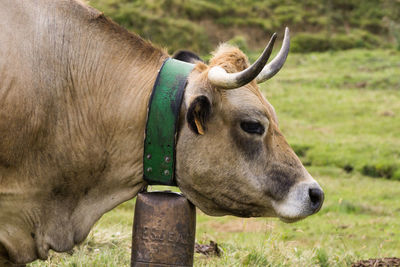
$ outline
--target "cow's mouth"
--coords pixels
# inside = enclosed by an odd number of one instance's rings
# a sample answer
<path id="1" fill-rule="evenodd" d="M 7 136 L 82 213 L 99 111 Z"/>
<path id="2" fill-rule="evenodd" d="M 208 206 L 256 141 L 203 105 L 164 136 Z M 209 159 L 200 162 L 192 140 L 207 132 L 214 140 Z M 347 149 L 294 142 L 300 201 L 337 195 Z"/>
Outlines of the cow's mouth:
<path id="1" fill-rule="evenodd" d="M 314 182 L 302 182 L 292 187 L 289 193 L 286 198 L 280 201 L 272 201 L 272 205 L 278 216 L 281 220 L 287 223 L 290 223 L 298 221 L 318 212 L 320 210 L 324 200 L 324 194 L 322 190 L 318 184 Z"/>

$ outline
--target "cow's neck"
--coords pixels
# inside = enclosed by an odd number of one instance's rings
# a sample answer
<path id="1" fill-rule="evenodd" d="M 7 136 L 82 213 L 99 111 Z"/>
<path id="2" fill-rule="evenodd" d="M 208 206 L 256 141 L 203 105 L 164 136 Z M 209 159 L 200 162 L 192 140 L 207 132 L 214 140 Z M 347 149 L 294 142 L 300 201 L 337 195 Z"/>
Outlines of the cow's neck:
<path id="1" fill-rule="evenodd" d="M 17 4 L 6 1 L 6 24 L 15 31 L 13 35 L 7 34 L 0 35 L 5 51 L 13 52 L 7 57 L 0 58 L 0 72 L 3 83 L 9 83 L 10 97 L 2 99 L 2 112 L 7 114 L 0 125 L 0 129 L 8 142 L 1 147 L 0 160 L 0 263 L 3 253 L 18 263 L 46 257 L 49 248 L 59 251 L 70 250 L 74 244 L 81 242 L 86 236 L 96 220 L 107 211 L 126 200 L 132 198 L 143 187 L 142 172 L 143 143 L 148 101 L 158 71 L 167 55 L 136 36 L 132 35 L 104 18 L 101 14 L 73 1 L 40 0 L 36 2 L 27 1 Z M 3 245 L 7 253 L 2 252 Z"/>
<path id="2" fill-rule="evenodd" d="M 143 142 L 148 102 L 158 71 L 168 55 L 137 36 L 129 33 L 94 10 L 89 20 L 79 18 L 75 23 L 81 25 L 70 25 L 72 34 L 68 37 L 68 32 L 64 32 L 62 38 L 67 41 L 67 47 L 62 43 L 62 61 L 60 66 L 63 79 L 56 79 L 62 81 L 56 88 L 61 100 L 57 105 L 66 109 L 58 113 L 58 126 L 56 134 L 65 145 L 59 158 L 71 164 L 72 170 L 80 170 L 87 171 L 92 178 L 88 179 L 86 185 L 81 178 L 78 190 L 92 185 L 96 180 L 100 183 L 108 179 L 114 183 L 110 188 L 118 186 L 114 181 L 119 180 L 121 188 L 115 188 L 119 195 L 123 189 L 131 192 L 131 187 L 139 187 L 142 182 L 142 166 Z M 68 133 L 71 138 L 66 138 L 65 133 Z M 71 171 L 66 168 L 65 172 Z"/>
<path id="3" fill-rule="evenodd" d="M 95 151 L 96 156 L 106 154 L 108 167 L 112 168 L 115 162 L 115 173 L 129 168 L 130 177 L 135 169 L 135 177 L 142 177 L 141 172 L 143 141 L 148 101 L 159 69 L 167 56 L 164 52 L 154 47 L 137 36 L 128 33 L 123 29 L 107 20 L 102 16 L 98 16 L 93 21 L 85 35 L 90 32 L 90 36 L 84 40 L 86 47 L 73 47 L 69 54 L 70 58 L 64 73 L 67 86 L 60 86 L 63 95 L 72 103 L 66 106 L 68 117 L 63 118 L 65 123 L 69 128 L 64 130 L 71 130 L 71 125 L 76 125 L 73 135 L 79 136 L 86 141 L 83 148 L 76 146 L 77 151 L 93 151 L 93 144 L 97 141 L 99 150 L 104 149 L 105 151 Z M 79 46 L 83 43 L 78 41 L 74 44 Z M 118 175 L 125 177 L 127 174 L 122 173 Z M 70 118 L 76 121 L 67 122 Z M 120 166 L 123 161 L 126 166 Z M 89 154 L 84 157 L 91 157 Z"/>
<path id="4" fill-rule="evenodd" d="M 67 61 L 64 67 L 65 86 L 59 87 L 63 102 L 59 105 L 65 107 L 65 113 L 59 112 L 57 134 L 64 146 L 57 158 L 65 163 L 58 165 L 60 176 L 69 187 L 69 199 L 60 201 L 60 205 L 64 206 L 65 201 L 69 201 L 71 208 L 71 217 L 60 223 L 67 225 L 79 225 L 78 229 L 70 229 L 69 232 L 74 232 L 74 242 L 81 242 L 94 222 L 105 212 L 126 200 L 132 198 L 143 187 L 142 170 L 143 143 L 148 101 L 159 69 L 167 56 L 163 51 L 154 47 L 138 37 L 128 33 L 120 27 L 110 22 L 101 15 L 97 15 L 87 23 L 81 25 L 85 30 L 79 29 L 71 39 L 71 48 L 67 52 Z M 64 136 L 67 132 L 71 138 Z M 57 184 L 54 188 L 58 190 Z"/>

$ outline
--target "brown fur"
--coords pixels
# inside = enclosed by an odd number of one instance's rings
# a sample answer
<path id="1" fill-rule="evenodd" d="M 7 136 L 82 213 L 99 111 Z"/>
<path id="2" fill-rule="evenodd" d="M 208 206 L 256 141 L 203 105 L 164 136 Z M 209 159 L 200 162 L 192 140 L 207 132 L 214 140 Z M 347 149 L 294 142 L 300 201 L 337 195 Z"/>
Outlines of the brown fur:
<path id="1" fill-rule="evenodd" d="M 0 243 L 7 249 L 7 256 L 12 262 L 25 263 L 40 258 L 46 258 L 49 247 L 59 252 L 67 250 L 83 240 L 96 220 L 104 213 L 124 201 L 131 198 L 145 185 L 141 178 L 142 168 L 142 146 L 148 99 L 158 71 L 167 54 L 139 37 L 126 31 L 106 18 L 99 12 L 75 1 L 63 0 L 14 1 L 5 0 L 0 11 L 1 22 L 0 27 L 0 232 Z"/>
<path id="2" fill-rule="evenodd" d="M 186 125 L 181 128 L 177 150 L 177 178 L 180 188 L 193 203 L 208 214 L 217 215 L 233 214 L 239 216 L 279 216 L 280 211 L 274 210 L 272 202 L 284 202 L 293 186 L 305 182 L 313 184 L 312 179 L 288 144 L 279 130 L 276 115 L 272 105 L 264 98 L 254 80 L 241 88 L 230 90 L 220 90 L 212 86 L 207 79 L 208 69 L 203 63 L 198 63 L 189 80 L 185 95 L 185 104 L 188 109 L 201 97 L 207 97 L 212 104 L 211 112 L 205 126 L 205 135 L 197 135 L 195 131 Z M 237 48 L 224 44 L 214 52 L 214 56 L 210 61 L 210 67 L 220 66 L 230 73 L 241 71 L 249 66 L 248 58 Z M 266 129 L 265 135 L 260 136 L 248 135 L 239 127 L 242 120 L 256 120 L 262 122 Z"/>
<path id="3" fill-rule="evenodd" d="M 104 213 L 134 196 L 146 185 L 142 178 L 142 163 L 144 131 L 147 114 L 147 105 L 158 70 L 168 56 L 164 51 L 113 23 L 101 13 L 75 0 L 3 0 L 0 12 L 0 134 L 0 263 L 7 261 L 22 264 L 39 258 L 46 259 L 49 250 L 66 251 L 84 240 L 93 225 Z M 273 208 L 272 200 L 284 199 L 293 183 L 306 179 L 307 173 L 278 130 L 273 108 L 265 99 L 254 82 L 236 90 L 224 91 L 217 90 L 207 80 L 208 66 L 199 62 L 190 76 L 181 111 L 177 149 L 177 178 L 181 189 L 187 197 L 205 212 L 216 215 L 231 214 L 242 216 L 280 216 Z M 248 60 L 240 50 L 222 45 L 211 61 L 211 66 L 220 65 L 230 72 L 240 71 L 248 65 Z M 199 96 L 207 97 L 211 105 L 207 118 L 199 121 L 203 124 L 204 136 L 195 133 L 184 119 L 189 106 Z M 260 139 L 249 137 L 238 126 L 238 120 L 245 118 L 257 118 L 267 126 L 268 132 Z M 198 109 L 195 114 L 203 114 Z"/>
<path id="4" fill-rule="evenodd" d="M 246 55 L 236 47 L 225 44 L 221 44 L 215 52 L 213 52 L 213 57 L 210 61 L 210 67 L 217 66 L 217 65 L 222 67 L 229 73 L 233 73 L 241 71 L 247 68 L 249 65 L 248 59 Z"/>
<path id="5" fill-rule="evenodd" d="M 224 68 L 228 73 L 233 73 L 241 71 L 250 66 L 249 61 L 247 57 L 241 50 L 234 46 L 227 44 L 221 44 L 217 50 L 213 52 L 213 57 L 210 61 L 210 67 L 215 66 L 220 66 Z M 244 87 L 250 91 L 259 98 L 260 101 L 264 103 L 265 108 L 268 110 L 267 112 L 274 121 L 277 122 L 275 111 L 272 106 L 264 97 L 258 87 L 254 80 Z M 221 91 L 224 93 L 229 91 Z"/>

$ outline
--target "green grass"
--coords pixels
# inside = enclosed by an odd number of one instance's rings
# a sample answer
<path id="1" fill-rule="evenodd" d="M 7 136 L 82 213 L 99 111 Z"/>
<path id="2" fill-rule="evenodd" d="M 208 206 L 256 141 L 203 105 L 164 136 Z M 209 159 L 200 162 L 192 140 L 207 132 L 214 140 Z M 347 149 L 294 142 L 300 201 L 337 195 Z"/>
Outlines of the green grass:
<path id="1" fill-rule="evenodd" d="M 241 34 L 248 42 L 251 49 L 265 47 L 265 37 L 276 31 L 282 32 L 284 26 L 289 26 L 292 31 L 293 40 L 292 45 L 293 51 L 302 52 L 346 49 L 360 47 L 368 47 L 372 48 L 400 46 L 399 28 L 400 24 L 400 2 L 391 0 L 348 1 L 338 0 L 321 1 L 317 0 L 271 0 L 265 1 L 253 0 L 137 0 L 90 0 L 89 3 L 103 12 L 118 23 L 158 44 L 168 47 L 171 53 L 178 49 L 190 49 L 197 52 L 206 53 L 221 41 L 227 41 Z"/>
<path id="2" fill-rule="evenodd" d="M 325 191 L 325 204 L 319 213 L 298 223 L 286 224 L 277 219 L 265 218 L 242 219 L 229 216 L 221 217 L 209 217 L 198 211 L 196 240 L 200 243 L 207 243 L 211 240 L 216 241 L 224 252 L 221 257 L 211 257 L 195 254 L 195 266 L 347 266 L 360 259 L 400 256 L 400 180 L 400 144 L 400 53 L 388 50 L 351 50 L 343 52 L 314 53 L 305 55 L 291 54 L 286 65 L 276 78 L 262 85 L 262 90 L 276 109 L 282 130 L 289 142 L 300 156 L 310 172 L 319 182 Z M 129 266 L 130 254 L 131 231 L 134 207 L 134 199 L 107 213 L 96 225 L 86 241 L 69 254 L 52 254 L 47 262 L 36 262 L 28 266 Z M 390 178 L 377 179 L 372 176 Z"/>
<path id="3" fill-rule="evenodd" d="M 199 254 L 195 254 L 195 266 L 345 266 L 360 259 L 396 256 L 400 256 L 400 208 L 399 201 L 400 189 L 399 182 L 373 179 L 357 174 L 349 174 L 337 168 L 321 167 L 308 168 L 314 177 L 318 179 L 326 194 L 326 199 L 322 211 L 298 223 L 286 224 L 276 219 L 266 218 L 257 218 L 245 219 L 228 216 L 224 217 L 209 217 L 198 211 L 196 240 L 200 243 L 207 243 L 211 240 L 217 241 L 224 254 L 220 257 L 208 257 Z M 72 255 L 52 253 L 50 259 L 45 262 L 37 262 L 28 266 L 130 266 L 130 239 L 134 205 L 132 200 L 107 213 L 96 225 L 86 241 L 80 246 L 74 249 Z"/>
<path id="4" fill-rule="evenodd" d="M 291 54 L 288 63 L 277 77 L 261 87 L 268 98 L 275 107 L 281 124 L 281 128 L 290 143 L 306 165 L 323 166 L 336 166 L 343 169 L 359 171 L 369 176 L 390 178 L 400 180 L 398 173 L 400 169 L 400 68 L 400 53 L 388 50 L 353 50 L 349 52 L 312 53 L 307 55 Z"/>
<path id="5" fill-rule="evenodd" d="M 213 239 L 220 242 L 225 251 L 224 256 L 219 259 L 209 259 L 197 256 L 199 266 L 208 263 L 212 266 L 260 266 L 257 262 L 264 262 L 272 266 L 337 266 L 344 266 L 358 259 L 363 259 L 372 257 L 399 256 L 400 250 L 399 244 L 400 240 L 399 231 L 400 222 L 398 199 L 400 189 L 397 182 L 378 180 L 374 180 L 357 175 L 350 175 L 336 168 L 310 168 L 311 172 L 319 181 L 326 193 L 326 201 L 320 213 L 300 222 L 292 224 L 285 224 L 275 219 L 242 219 L 230 217 L 222 218 L 214 218 L 199 216 L 198 239 Z"/>

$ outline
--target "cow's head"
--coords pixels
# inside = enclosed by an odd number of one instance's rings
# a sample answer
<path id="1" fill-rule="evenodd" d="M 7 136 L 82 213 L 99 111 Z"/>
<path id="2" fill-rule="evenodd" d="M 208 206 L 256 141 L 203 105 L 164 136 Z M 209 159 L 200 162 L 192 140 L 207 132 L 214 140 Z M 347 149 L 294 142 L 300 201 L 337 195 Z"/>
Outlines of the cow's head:
<path id="1" fill-rule="evenodd" d="M 181 127 L 177 147 L 177 181 L 182 192 L 198 207 L 206 213 L 212 215 L 220 215 L 231 214 L 244 217 L 257 216 L 274 216 L 288 222 L 299 220 L 320 210 L 324 197 L 323 192 L 317 182 L 312 178 L 288 144 L 278 128 L 278 121 L 273 107 L 263 96 L 259 90 L 256 82 L 262 82 L 276 74 L 283 65 L 289 50 L 289 41 L 288 30 L 286 30 L 282 48 L 274 60 L 264 67 L 271 52 L 275 36 L 271 40 L 261 57 L 250 67 L 247 58 L 239 49 L 225 45 L 220 46 L 210 61 L 209 66 L 199 62 L 189 78 L 182 111 Z"/>

